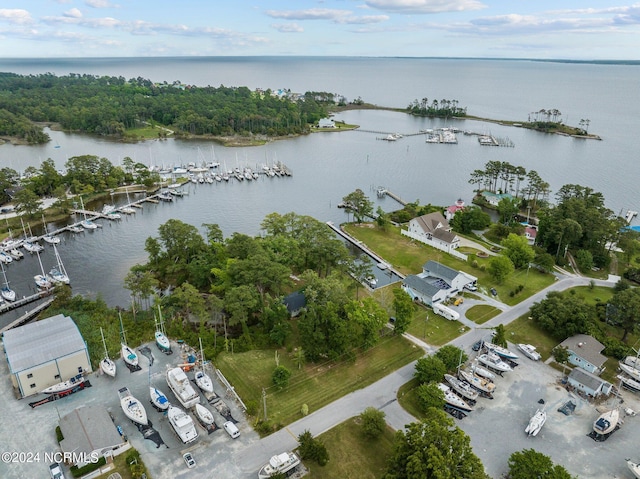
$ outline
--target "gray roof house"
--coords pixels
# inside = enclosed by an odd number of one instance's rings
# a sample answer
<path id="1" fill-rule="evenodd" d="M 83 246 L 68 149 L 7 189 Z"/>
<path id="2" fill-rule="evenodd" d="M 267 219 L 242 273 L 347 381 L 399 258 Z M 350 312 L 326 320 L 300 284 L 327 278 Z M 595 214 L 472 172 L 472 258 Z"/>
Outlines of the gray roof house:
<path id="1" fill-rule="evenodd" d="M 434 212 L 412 219 L 408 230 L 421 233 L 428 238 L 435 239 L 447 244 L 452 245 L 459 242 L 457 235 L 451 231 L 451 228 L 448 222 L 440 212 Z"/>
<path id="2" fill-rule="evenodd" d="M 92 372 L 87 346 L 76 324 L 70 317 L 60 314 L 19 327 L 4 332 L 3 339 L 4 348 L 14 388 L 18 389 L 22 397 L 33 395 L 48 387 L 71 378 L 82 372 Z"/>
<path id="3" fill-rule="evenodd" d="M 611 392 L 613 385 L 597 376 L 586 371 L 579 367 L 575 367 L 568 376 L 568 383 L 573 387 L 591 397 L 597 397 L 602 394 L 608 395 Z"/>
<path id="4" fill-rule="evenodd" d="M 130 445 L 119 433 L 107 410 L 99 406 L 84 406 L 74 410 L 60 419 L 59 424 L 64 439 L 59 443 L 63 453 L 75 453 L 70 456 L 77 459 L 76 466 L 81 467 L 91 461 L 95 461 L 101 457 L 111 455 L 115 456 L 129 449 Z"/>
<path id="5" fill-rule="evenodd" d="M 290 317 L 295 317 L 299 315 L 306 306 L 306 297 L 302 291 L 297 291 L 290 294 L 283 298 L 283 302 L 286 306 L 289 313 Z"/>
<path id="6" fill-rule="evenodd" d="M 450 268 L 435 261 L 429 260 L 423 267 L 422 273 L 415 275 L 410 275 L 405 278 L 402 283 L 402 287 L 413 299 L 429 305 L 443 301 L 458 294 L 466 284 L 475 284 L 477 278 L 461 271 L 457 271 Z"/>
<path id="7" fill-rule="evenodd" d="M 608 358 L 600 353 L 606 347 L 601 343 L 591 336 L 583 334 L 579 334 L 568 338 L 563 341 L 559 346 L 566 347 L 569 353 L 569 363 L 579 367 L 593 374 L 600 375 L 603 370 L 603 365 Z"/>

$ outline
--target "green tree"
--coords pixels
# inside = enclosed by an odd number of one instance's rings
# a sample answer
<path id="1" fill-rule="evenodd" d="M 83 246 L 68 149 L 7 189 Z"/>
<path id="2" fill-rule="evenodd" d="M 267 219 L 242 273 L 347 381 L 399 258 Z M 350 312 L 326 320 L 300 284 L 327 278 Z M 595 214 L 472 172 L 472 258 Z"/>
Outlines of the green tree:
<path id="1" fill-rule="evenodd" d="M 492 342 L 497 345 L 505 348 L 507 347 L 507 343 L 505 335 L 505 329 L 503 325 L 499 324 L 500 325 L 496 326 L 494 330 L 495 332 Z"/>
<path id="2" fill-rule="evenodd" d="M 379 437 L 387 427 L 385 419 L 385 413 L 373 407 L 367 407 L 359 416 L 363 433 L 367 438 L 374 439 Z"/>
<path id="3" fill-rule="evenodd" d="M 278 390 L 281 390 L 288 386 L 289 380 L 292 374 L 291 371 L 284 366 L 280 365 L 275 368 L 272 374 L 272 381 L 275 386 Z"/>
<path id="4" fill-rule="evenodd" d="M 415 376 L 419 383 L 423 384 L 442 380 L 445 373 L 447 373 L 447 368 L 443 361 L 438 357 L 433 355 L 429 355 L 418 359 L 416 363 L 414 376 Z"/>
<path id="5" fill-rule="evenodd" d="M 547 331 L 557 339 L 562 340 L 579 333 L 587 333 L 590 327 L 595 323 L 596 317 L 595 308 L 584 301 L 584 299 L 576 295 L 568 294 L 553 291 L 548 293 L 546 298 L 536 303 L 531 307 L 530 314 L 536 323 L 543 329 Z"/>
<path id="6" fill-rule="evenodd" d="M 246 325 L 248 319 L 251 313 L 255 311 L 259 304 L 259 298 L 255 289 L 249 286 L 243 285 L 227 290 L 224 299 L 224 308 L 230 314 L 230 325 L 239 324 Z"/>
<path id="7" fill-rule="evenodd" d="M 362 190 L 356 189 L 355 191 L 342 198 L 346 211 L 352 213 L 356 222 L 361 223 L 365 218 L 373 216 L 373 204 L 370 199 L 366 196 Z"/>
<path id="8" fill-rule="evenodd" d="M 298 450 L 302 459 L 308 459 L 316 461 L 321 466 L 326 465 L 329 459 L 328 450 L 327 452 L 326 447 L 322 441 L 313 437 L 310 431 L 306 430 L 298 436 L 299 445 Z"/>
<path id="9" fill-rule="evenodd" d="M 624 342 L 630 332 L 637 330 L 640 324 L 640 291 L 636 288 L 630 288 L 622 291 L 616 292 L 609 302 L 607 309 L 608 313 L 607 318 L 610 323 L 620 327 L 623 331 L 623 335 L 621 339 Z"/>
<path id="10" fill-rule="evenodd" d="M 535 257 L 535 253 L 529 244 L 526 237 L 517 235 L 511 232 L 501 243 L 504 249 L 503 254 L 510 259 L 516 269 L 526 268 Z"/>
<path id="11" fill-rule="evenodd" d="M 392 290 L 394 295 L 393 306 L 395 312 L 394 333 L 400 335 L 407 331 L 413 317 L 415 307 L 412 298 L 407 292 L 400 288 L 397 288 Z"/>
<path id="12" fill-rule="evenodd" d="M 558 465 L 554 465 L 553 461 L 547 456 L 533 449 L 528 449 L 521 451 L 517 451 L 511 454 L 508 461 L 509 469 L 509 479 L 571 479 L 573 478 L 564 467 Z"/>
<path id="13" fill-rule="evenodd" d="M 447 369 L 447 371 L 454 371 L 462 364 L 467 361 L 468 357 L 462 349 L 452 345 L 445 345 L 438 349 L 438 350 L 434 355 L 441 360 Z"/>
<path id="14" fill-rule="evenodd" d="M 517 216 L 519 212 L 519 203 L 518 199 L 505 197 L 500 200 L 497 206 L 497 210 L 499 214 L 500 218 L 500 222 L 505 225 L 509 226 L 517 222 Z"/>
<path id="15" fill-rule="evenodd" d="M 551 272 L 553 270 L 555 263 L 554 257 L 550 254 L 543 251 L 536 254 L 534 258 L 533 262 L 538 268 L 547 273 Z"/>
<path id="16" fill-rule="evenodd" d="M 569 347 L 557 345 L 551 352 L 556 362 L 560 364 L 565 364 L 569 360 L 570 356 L 568 348 Z"/>
<path id="17" fill-rule="evenodd" d="M 508 257 L 500 255 L 491 258 L 489 265 L 487 269 L 488 274 L 499 284 L 502 284 L 506 278 L 514 272 L 514 267 L 512 261 Z"/>
<path id="18" fill-rule="evenodd" d="M 594 266 L 593 257 L 592 253 L 587 250 L 581 249 L 576 252 L 575 259 L 576 263 L 580 271 L 584 273 L 591 271 Z"/>
<path id="19" fill-rule="evenodd" d="M 453 230 L 462 233 L 467 234 L 471 233 L 475 230 L 485 230 L 491 223 L 491 217 L 480 208 L 475 206 L 468 206 L 463 209 L 456 212 L 450 223 Z"/>
<path id="20" fill-rule="evenodd" d="M 460 428 L 456 427 L 452 419 L 443 411 L 431 408 L 427 412 L 424 420 L 420 422 L 409 424 L 405 431 L 397 431 L 394 443 L 394 448 L 384 479 L 446 479 L 462 478 L 469 479 L 488 479 L 481 461 L 474 453 L 470 445 L 470 439 Z"/>
<path id="21" fill-rule="evenodd" d="M 385 231 L 390 224 L 390 221 L 389 214 L 385 213 L 381 206 L 378 206 L 377 210 L 376 211 L 376 225 L 381 229 Z"/>
<path id="22" fill-rule="evenodd" d="M 27 188 L 24 188 L 17 191 L 13 199 L 16 212 L 32 217 L 42 212 L 40 198 L 31 190 Z"/>
<path id="23" fill-rule="evenodd" d="M 446 402 L 445 400 L 444 393 L 438 386 L 436 382 L 431 382 L 427 383 L 423 383 L 416 388 L 416 395 L 420 408 L 422 412 L 427 412 L 430 408 L 434 408 L 440 410 L 444 407 Z"/>

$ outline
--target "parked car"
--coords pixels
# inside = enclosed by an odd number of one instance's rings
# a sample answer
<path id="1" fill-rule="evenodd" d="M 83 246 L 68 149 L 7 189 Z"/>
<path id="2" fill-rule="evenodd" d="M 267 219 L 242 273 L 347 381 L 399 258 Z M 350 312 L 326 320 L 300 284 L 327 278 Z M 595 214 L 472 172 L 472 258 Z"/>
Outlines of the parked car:
<path id="1" fill-rule="evenodd" d="M 472 345 L 472 350 L 474 351 L 478 351 L 481 349 L 483 341 L 481 340 L 479 340 Z"/>
<path id="2" fill-rule="evenodd" d="M 183 458 L 188 468 L 193 468 L 196 466 L 196 462 L 191 453 L 189 452 L 188 452 L 183 455 Z"/>
<path id="3" fill-rule="evenodd" d="M 234 439 L 240 436 L 240 432 L 236 425 L 231 421 L 228 421 L 223 424 L 223 427 L 228 434 Z"/>
<path id="4" fill-rule="evenodd" d="M 478 287 L 473 284 L 466 284 L 464 287 L 464 289 L 466 289 L 470 291 L 477 291 Z"/>
<path id="5" fill-rule="evenodd" d="M 60 464 L 58 463 L 54 463 L 49 466 L 50 471 L 50 475 L 52 479 L 65 479 L 65 477 Z"/>
<path id="6" fill-rule="evenodd" d="M 493 296 L 497 296 L 498 293 L 497 292 L 495 288 L 491 288 L 490 291 Z"/>

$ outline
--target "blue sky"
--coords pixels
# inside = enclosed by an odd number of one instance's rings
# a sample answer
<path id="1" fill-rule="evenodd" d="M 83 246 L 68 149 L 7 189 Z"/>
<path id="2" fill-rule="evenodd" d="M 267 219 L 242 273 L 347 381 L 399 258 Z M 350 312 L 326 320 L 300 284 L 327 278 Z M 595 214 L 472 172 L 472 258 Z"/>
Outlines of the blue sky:
<path id="1" fill-rule="evenodd" d="M 279 0 L 4 0 L 0 4 L 0 57 L 86 57 L 308 55 L 319 56 L 392 56 L 471 57 L 625 60 L 640 60 L 640 3 L 634 4 L 594 0 Z"/>

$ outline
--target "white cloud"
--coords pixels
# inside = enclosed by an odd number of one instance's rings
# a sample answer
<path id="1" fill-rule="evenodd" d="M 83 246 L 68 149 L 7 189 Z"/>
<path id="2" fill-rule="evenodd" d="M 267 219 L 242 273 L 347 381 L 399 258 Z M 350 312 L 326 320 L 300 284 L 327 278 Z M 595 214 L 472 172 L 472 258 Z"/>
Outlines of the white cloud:
<path id="1" fill-rule="evenodd" d="M 375 23 L 386 21 L 390 18 L 386 15 L 368 16 L 355 16 L 350 10 L 329 9 L 313 8 L 315 9 L 297 10 L 269 10 L 264 13 L 273 18 L 292 20 L 326 20 L 340 24 L 352 24 Z"/>
<path id="2" fill-rule="evenodd" d="M 4 20 L 10 23 L 17 24 L 23 24 L 32 23 L 33 21 L 30 14 L 27 10 L 21 9 L 0 9 L 0 20 Z"/>
<path id="3" fill-rule="evenodd" d="M 80 18 L 83 16 L 81 11 L 76 8 L 72 8 L 66 12 L 63 13 L 63 16 L 73 18 Z"/>
<path id="4" fill-rule="evenodd" d="M 85 0 L 85 4 L 90 7 L 95 8 L 114 8 L 119 6 L 117 5 L 112 3 L 108 0 Z"/>
<path id="5" fill-rule="evenodd" d="M 369 7 L 389 12 L 403 13 L 408 14 L 428 14 L 448 12 L 475 10 L 486 8 L 486 5 L 477 0 L 366 0 L 365 3 Z"/>
<path id="6" fill-rule="evenodd" d="M 276 30 L 282 33 L 300 33 L 304 31 L 304 29 L 300 26 L 295 23 L 290 23 L 286 24 L 271 24 L 270 26 Z"/>

